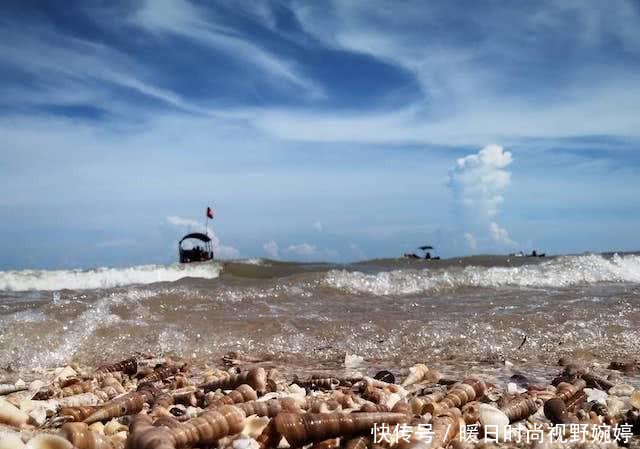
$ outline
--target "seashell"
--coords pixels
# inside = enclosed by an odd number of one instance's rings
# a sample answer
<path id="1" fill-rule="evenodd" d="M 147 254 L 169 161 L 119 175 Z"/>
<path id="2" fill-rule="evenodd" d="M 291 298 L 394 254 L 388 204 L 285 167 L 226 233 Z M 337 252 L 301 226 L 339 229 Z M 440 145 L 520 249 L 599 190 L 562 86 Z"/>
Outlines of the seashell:
<path id="1" fill-rule="evenodd" d="M 381 370 L 375 374 L 373 378 L 377 380 L 380 380 L 386 383 L 394 384 L 395 382 L 395 377 L 390 371 L 386 370 Z"/>
<path id="2" fill-rule="evenodd" d="M 429 368 L 424 364 L 419 363 L 415 365 L 409 369 L 409 374 L 402 383 L 401 385 L 405 386 L 413 384 L 420 382 L 427 376 L 429 372 Z"/>
<path id="3" fill-rule="evenodd" d="M 294 383 L 308 389 L 313 390 L 335 390 L 340 384 L 340 380 L 336 378 L 314 378 L 307 380 L 295 380 Z"/>
<path id="4" fill-rule="evenodd" d="M 588 373 L 582 374 L 582 378 L 586 383 L 588 387 L 594 388 L 602 390 L 607 391 L 614 387 L 615 384 L 608 380 L 604 378 L 593 373 Z"/>
<path id="5" fill-rule="evenodd" d="M 64 438 L 60 436 L 51 434 L 39 434 L 28 441 L 26 445 L 26 449 L 75 449 L 72 443 Z"/>
<path id="6" fill-rule="evenodd" d="M 53 379 L 53 383 L 57 383 L 70 377 L 74 377 L 78 375 L 78 373 L 70 366 L 66 366 L 66 367 L 56 370 L 56 373 Z"/>
<path id="7" fill-rule="evenodd" d="M 509 422 L 514 423 L 526 419 L 537 412 L 541 405 L 541 401 L 537 401 L 531 398 L 524 397 L 520 397 L 511 401 L 501 408 L 502 412 L 509 418 Z"/>
<path id="8" fill-rule="evenodd" d="M 161 427 L 156 427 L 151 424 L 151 419 L 148 415 L 140 414 L 135 417 L 130 428 L 130 433 L 127 443 L 127 449 L 168 449 L 205 444 L 210 444 L 223 437 L 239 433 L 244 426 L 245 414 L 235 406 L 224 406 L 218 409 L 207 411 L 200 416 L 173 428 Z"/>
<path id="9" fill-rule="evenodd" d="M 459 431 L 461 425 L 465 425 L 462 419 L 460 410 L 456 408 L 451 408 L 442 411 L 435 416 L 432 421 L 432 434 L 431 447 L 436 448 L 446 448 L 455 437 Z"/>
<path id="10" fill-rule="evenodd" d="M 512 395 L 525 393 L 527 391 L 526 388 L 523 388 L 519 386 L 515 383 L 510 381 L 507 385 L 507 393 L 512 394 Z"/>
<path id="11" fill-rule="evenodd" d="M 107 437 L 100 433 L 92 431 L 86 423 L 75 422 L 73 423 L 67 423 L 62 426 L 61 433 L 66 439 L 72 443 L 75 448 L 80 449 L 114 449 Z"/>
<path id="12" fill-rule="evenodd" d="M 485 394 L 486 386 L 482 381 L 476 379 L 470 378 L 453 386 L 446 395 L 440 402 L 426 404 L 424 408 L 425 411 L 434 415 L 437 410 L 444 410 L 450 408 L 459 408 L 468 402 L 480 398 Z"/>
<path id="13" fill-rule="evenodd" d="M 27 413 L 29 417 L 31 423 L 40 428 L 46 422 L 47 416 L 47 409 L 43 406 L 38 406 L 40 407 L 35 407 Z"/>
<path id="14" fill-rule="evenodd" d="M 233 439 L 229 447 L 231 449 L 259 449 L 259 445 L 253 438 L 249 438 L 244 436 L 240 436 L 234 439 Z"/>
<path id="15" fill-rule="evenodd" d="M 344 449 L 367 449 L 370 444 L 370 440 L 368 437 L 361 436 L 353 438 L 346 441 L 345 446 L 344 444 Z"/>
<path id="16" fill-rule="evenodd" d="M 407 415 L 399 413 L 357 413 L 351 414 L 337 413 L 317 414 L 307 413 L 303 414 L 283 412 L 277 415 L 274 419 L 277 432 L 283 436 L 291 446 L 295 447 L 336 437 L 353 435 L 362 432 L 369 432 L 375 424 L 385 424 L 393 425 L 407 422 Z"/>
<path id="17" fill-rule="evenodd" d="M 261 433 L 256 439 L 259 449 L 265 449 L 274 448 L 278 447 L 280 440 L 281 442 L 282 437 L 277 431 L 274 420 L 270 420 L 267 425 L 263 428 Z"/>
<path id="18" fill-rule="evenodd" d="M 105 434 L 105 429 L 104 431 L 105 425 L 101 422 L 95 422 L 88 426 L 89 430 L 103 435 Z"/>
<path id="19" fill-rule="evenodd" d="M 581 379 L 577 379 L 574 383 L 570 383 L 562 382 L 557 385 L 556 397 L 566 402 L 578 392 L 582 390 L 586 386 L 586 382 Z"/>
<path id="20" fill-rule="evenodd" d="M 113 419 L 107 423 L 104 427 L 104 432 L 102 432 L 106 435 L 111 435 L 124 431 L 128 431 L 128 427 L 122 424 L 116 419 Z"/>
<path id="21" fill-rule="evenodd" d="M 151 402 L 158 393 L 159 390 L 149 384 L 142 384 L 137 392 L 132 392 L 115 399 L 104 405 L 98 410 L 82 421 L 88 424 L 98 421 L 102 421 L 116 417 L 129 415 L 137 413 L 141 411 L 145 403 Z"/>
<path id="22" fill-rule="evenodd" d="M 231 405 L 251 401 L 257 400 L 257 394 L 255 390 L 250 386 L 246 384 L 242 384 L 232 391 L 226 395 L 222 397 L 211 402 L 206 408 L 213 408 L 218 407 L 224 405 Z"/>
<path id="23" fill-rule="evenodd" d="M 630 396 L 630 402 L 631 406 L 637 410 L 640 410 L 640 390 L 635 390 Z"/>
<path id="24" fill-rule="evenodd" d="M 271 392 L 275 392 L 282 391 L 287 387 L 288 383 L 282 374 L 276 369 L 272 368 L 267 371 L 267 390 Z"/>
<path id="25" fill-rule="evenodd" d="M 391 409 L 391 412 L 396 413 L 402 413 L 407 415 L 411 415 L 412 411 L 411 407 L 408 402 L 404 400 L 400 400 L 395 403 Z"/>
<path id="26" fill-rule="evenodd" d="M 358 411 L 359 412 L 369 412 L 367 413 L 376 412 L 388 412 L 391 410 L 386 405 L 382 404 L 375 404 L 371 402 L 367 402 L 362 405 Z"/>
<path id="27" fill-rule="evenodd" d="M 604 391 L 597 389 L 586 388 L 583 390 L 585 394 L 586 392 L 588 402 L 595 401 L 601 404 L 605 404 L 608 397 L 608 394 Z"/>
<path id="28" fill-rule="evenodd" d="M 46 385 L 44 382 L 38 379 L 33 381 L 29 384 L 28 389 L 31 392 L 36 392 L 45 387 Z"/>
<path id="29" fill-rule="evenodd" d="M 97 373 L 112 372 L 122 372 L 125 374 L 132 375 L 136 374 L 138 367 L 137 359 L 134 357 L 112 364 L 108 364 L 99 366 L 96 370 Z"/>
<path id="30" fill-rule="evenodd" d="M 508 438 L 510 419 L 504 412 L 488 404 L 481 404 L 479 408 L 479 419 L 484 431 L 485 435 L 489 435 L 492 439 L 496 439 L 500 441 L 503 441 Z"/>
<path id="31" fill-rule="evenodd" d="M 212 382 L 207 383 L 199 386 L 206 392 L 221 389 L 233 389 L 243 384 L 247 384 L 250 386 L 260 395 L 265 394 L 267 387 L 267 379 L 265 369 L 260 367 L 239 374 L 231 375 L 225 378 L 221 378 Z"/>
<path id="32" fill-rule="evenodd" d="M 625 402 L 614 396 L 609 396 L 606 401 L 607 408 L 610 415 L 615 417 L 620 415 L 624 412 L 626 407 L 625 406 Z"/>
<path id="33" fill-rule="evenodd" d="M 631 396 L 632 395 L 634 391 L 634 387 L 630 385 L 626 384 L 617 384 L 609 389 L 608 391 L 610 395 L 621 397 Z"/>
<path id="34" fill-rule="evenodd" d="M 257 438 L 260 436 L 264 429 L 270 422 L 269 418 L 265 417 L 251 416 L 246 418 L 244 427 L 242 430 L 242 434 L 247 435 L 253 438 Z"/>
<path id="35" fill-rule="evenodd" d="M 29 419 L 29 415 L 12 404 L 4 399 L 0 399 L 0 423 L 5 424 L 16 427 L 20 427 L 26 424 Z"/>
<path id="36" fill-rule="evenodd" d="M 63 416 L 68 416 L 71 421 L 82 421 L 102 407 L 100 406 L 81 406 L 79 407 L 65 407 L 61 408 L 59 414 Z"/>
<path id="37" fill-rule="evenodd" d="M 153 372 L 143 377 L 140 381 L 140 383 L 151 383 L 163 381 L 168 378 L 174 376 L 179 370 L 178 366 L 172 365 L 162 366 L 154 369 Z"/>
<path id="38" fill-rule="evenodd" d="M 0 431 L 0 449 L 25 449 L 26 447 L 18 433 L 12 433 L 4 431 Z"/>
<path id="39" fill-rule="evenodd" d="M 471 425 L 479 422 L 480 412 L 480 406 L 481 404 L 477 401 L 471 401 L 463 406 L 461 410 L 462 414 L 462 418 L 467 425 Z"/>
<path id="40" fill-rule="evenodd" d="M 15 383 L 17 384 L 0 384 L 0 396 L 2 395 L 6 395 L 17 392 L 22 391 L 24 391 L 28 389 L 26 385 L 23 381 L 21 384 Z"/>
<path id="41" fill-rule="evenodd" d="M 70 385 L 66 387 L 62 388 L 59 394 L 63 397 L 67 397 L 79 394 L 90 392 L 96 389 L 96 384 L 92 381 L 86 381 L 84 382 L 78 382 Z"/>
<path id="42" fill-rule="evenodd" d="M 159 394 L 153 398 L 153 404 L 152 409 L 150 414 L 155 417 L 156 416 L 165 415 L 169 413 L 169 409 L 174 403 L 173 397 L 170 393 L 159 393 Z"/>
<path id="43" fill-rule="evenodd" d="M 544 413 L 547 418 L 554 424 L 568 424 L 574 421 L 569 415 L 567 411 L 565 402 L 558 397 L 549 400 L 545 402 L 544 407 Z"/>
<path id="44" fill-rule="evenodd" d="M 255 415 L 260 416 L 273 417 L 284 411 L 298 413 L 296 412 L 301 412 L 300 402 L 291 398 L 283 398 L 281 399 L 274 399 L 266 401 L 251 401 L 234 405 L 236 407 L 240 409 L 248 416 Z"/>
<path id="45" fill-rule="evenodd" d="M 421 396 L 411 399 L 410 403 L 413 413 L 417 415 L 422 415 L 428 411 L 425 410 L 425 406 L 430 403 L 436 403 L 442 400 L 446 397 L 446 392 L 442 391 L 437 391 L 425 396 Z"/>
<path id="46" fill-rule="evenodd" d="M 98 396 L 93 393 L 84 393 L 82 394 L 76 395 L 58 399 L 53 401 L 57 406 L 62 407 L 78 407 L 90 405 L 94 405 L 98 404 L 99 400 Z"/>

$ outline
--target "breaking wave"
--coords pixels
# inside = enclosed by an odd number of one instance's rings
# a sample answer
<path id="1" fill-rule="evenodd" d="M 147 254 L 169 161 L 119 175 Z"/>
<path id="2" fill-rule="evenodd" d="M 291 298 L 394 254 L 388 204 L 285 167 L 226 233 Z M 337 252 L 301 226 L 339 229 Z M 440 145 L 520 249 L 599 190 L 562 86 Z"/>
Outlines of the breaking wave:
<path id="1" fill-rule="evenodd" d="M 172 282 L 187 277 L 212 279 L 219 276 L 221 269 L 220 264 L 210 263 L 200 263 L 185 265 L 147 265 L 119 268 L 100 268 L 89 270 L 38 270 L 0 271 L 0 290 L 9 291 L 53 291 L 67 289 L 73 290 L 102 289 L 131 285 L 150 284 L 160 282 Z"/>
<path id="2" fill-rule="evenodd" d="M 585 256 L 566 256 L 536 265 L 526 265 L 518 267 L 483 267 L 471 266 L 459 269 L 453 268 L 437 270 L 398 270 L 369 274 L 344 270 L 332 270 L 326 276 L 325 283 L 331 287 L 355 293 L 364 293 L 382 296 L 387 295 L 405 295 L 450 289 L 478 287 L 485 288 L 493 288 L 505 286 L 534 288 L 555 287 L 568 287 L 581 284 L 591 284 L 603 282 L 623 282 L 640 283 L 640 256 L 629 255 L 625 256 L 615 255 L 611 258 L 595 255 Z"/>

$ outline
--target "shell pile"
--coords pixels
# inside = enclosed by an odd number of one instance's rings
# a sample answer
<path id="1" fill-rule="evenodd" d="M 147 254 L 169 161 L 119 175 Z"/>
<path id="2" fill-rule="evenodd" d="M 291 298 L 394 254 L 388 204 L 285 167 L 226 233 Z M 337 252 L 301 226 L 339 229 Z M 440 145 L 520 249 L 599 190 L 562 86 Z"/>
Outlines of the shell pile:
<path id="1" fill-rule="evenodd" d="M 565 361 L 550 384 L 532 382 L 523 375 L 514 375 L 506 385 L 495 385 L 477 376 L 466 376 L 459 379 L 446 378 L 437 370 L 420 363 L 395 374 L 385 371 L 345 375 L 287 376 L 273 366 L 258 360 L 244 361 L 226 355 L 217 367 L 193 365 L 184 361 L 140 356 L 88 370 L 70 366 L 43 373 L 42 379 L 0 383 L 0 449 L 171 449 L 194 448 L 256 449 L 311 447 L 315 449 L 449 448 L 494 447 L 640 447 L 640 392 L 632 386 L 607 377 L 593 368 Z M 534 430 L 567 437 L 570 429 L 581 429 L 582 440 L 517 441 L 513 433 Z M 474 429 L 474 438 L 470 438 L 469 429 Z"/>

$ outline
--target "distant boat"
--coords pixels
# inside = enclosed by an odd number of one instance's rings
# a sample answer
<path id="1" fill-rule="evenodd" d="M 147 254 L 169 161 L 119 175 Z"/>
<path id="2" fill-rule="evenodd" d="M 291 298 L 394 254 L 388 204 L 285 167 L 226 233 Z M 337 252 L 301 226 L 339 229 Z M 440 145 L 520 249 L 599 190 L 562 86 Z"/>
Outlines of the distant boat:
<path id="1" fill-rule="evenodd" d="M 426 245 L 418 247 L 418 249 L 424 251 L 425 253 L 424 257 L 421 257 L 414 253 L 406 253 L 402 256 L 405 258 L 414 259 L 435 260 L 439 260 L 441 258 L 438 256 L 432 256 L 429 250 L 434 250 L 434 247 L 429 245 Z"/>
<path id="2" fill-rule="evenodd" d="M 191 233 L 186 235 L 180 240 L 178 245 L 179 253 L 179 259 L 180 263 L 202 262 L 211 260 L 214 258 L 214 254 L 212 246 L 211 239 L 208 235 L 201 233 Z M 191 248 L 185 248 L 182 244 L 186 241 L 191 242 Z M 198 243 L 196 242 L 202 242 L 202 246 Z"/>

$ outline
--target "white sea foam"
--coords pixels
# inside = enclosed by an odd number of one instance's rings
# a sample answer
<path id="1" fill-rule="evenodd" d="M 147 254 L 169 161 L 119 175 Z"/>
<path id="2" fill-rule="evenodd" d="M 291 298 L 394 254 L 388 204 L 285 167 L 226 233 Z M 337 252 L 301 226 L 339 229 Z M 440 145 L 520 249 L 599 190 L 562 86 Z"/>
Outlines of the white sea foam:
<path id="1" fill-rule="evenodd" d="M 11 291 L 27 291 L 31 290 L 48 291 L 53 291 L 65 289 L 79 290 L 88 289 L 103 289 L 131 285 L 148 284 L 160 282 L 172 282 L 187 277 L 205 278 L 210 279 L 218 277 L 221 269 L 221 265 L 214 263 L 201 263 L 197 264 L 180 265 L 176 264 L 164 266 L 160 265 L 146 265 L 121 268 L 100 268 L 89 270 L 38 270 L 0 271 L 0 290 Z"/>
<path id="2" fill-rule="evenodd" d="M 607 258 L 597 255 L 566 256 L 536 265 L 526 265 L 518 267 L 478 267 L 472 266 L 461 269 L 451 268 L 440 270 L 398 270 L 373 274 L 368 274 L 343 270 L 334 270 L 328 273 L 324 282 L 332 287 L 356 293 L 364 293 L 376 295 L 392 295 L 415 294 L 428 291 L 470 287 L 494 288 L 503 286 L 524 287 L 566 287 L 582 284 L 590 284 L 602 282 L 623 282 L 640 283 L 640 256 L 626 255 Z"/>

